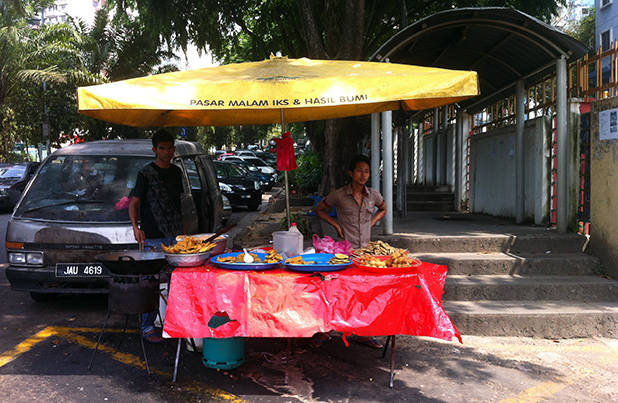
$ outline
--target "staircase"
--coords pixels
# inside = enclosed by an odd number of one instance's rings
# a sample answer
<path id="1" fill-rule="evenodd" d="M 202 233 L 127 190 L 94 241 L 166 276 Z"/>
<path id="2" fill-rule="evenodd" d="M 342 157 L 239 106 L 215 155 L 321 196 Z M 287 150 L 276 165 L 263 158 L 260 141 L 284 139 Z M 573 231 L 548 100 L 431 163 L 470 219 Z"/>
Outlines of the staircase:
<path id="1" fill-rule="evenodd" d="M 407 186 L 407 211 L 454 211 L 455 207 L 455 197 L 453 192 L 450 192 L 448 186 Z"/>
<path id="2" fill-rule="evenodd" d="M 599 259 L 581 252 L 585 238 L 575 234 L 550 233 L 514 235 L 494 234 L 462 236 L 423 236 L 403 234 L 379 237 L 394 246 L 406 248 L 422 260 L 449 266 L 443 299 L 445 309 L 462 334 L 494 336 L 525 336 L 551 338 L 572 338 L 598 336 L 618 337 L 618 282 L 597 275 L 600 268 Z"/>

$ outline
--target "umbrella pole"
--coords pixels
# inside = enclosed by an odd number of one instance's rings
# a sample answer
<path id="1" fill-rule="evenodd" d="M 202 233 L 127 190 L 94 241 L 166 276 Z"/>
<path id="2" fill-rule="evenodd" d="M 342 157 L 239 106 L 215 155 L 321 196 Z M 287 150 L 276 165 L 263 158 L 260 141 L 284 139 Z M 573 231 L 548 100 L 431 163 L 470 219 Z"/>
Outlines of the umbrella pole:
<path id="1" fill-rule="evenodd" d="M 285 198 L 286 196 L 286 208 L 287 228 L 289 229 L 291 226 L 290 210 L 289 195 L 288 172 L 284 170 Z M 285 130 L 285 120 L 283 108 L 280 109 L 281 123 L 281 127 L 282 129 L 281 133 L 282 137 Z"/>

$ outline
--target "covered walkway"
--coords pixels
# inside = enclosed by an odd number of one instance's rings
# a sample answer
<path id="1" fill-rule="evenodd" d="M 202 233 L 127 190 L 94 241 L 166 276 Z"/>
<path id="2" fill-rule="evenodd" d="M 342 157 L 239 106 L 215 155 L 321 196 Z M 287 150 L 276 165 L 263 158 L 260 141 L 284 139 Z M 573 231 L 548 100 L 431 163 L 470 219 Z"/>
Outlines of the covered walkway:
<path id="1" fill-rule="evenodd" d="M 463 70 L 478 71 L 481 93 L 479 97 L 456 104 L 449 114 L 449 107 L 433 110 L 431 123 L 424 122 L 426 111 L 412 115 L 406 129 L 398 128 L 398 168 L 397 204 L 406 215 L 406 185 L 414 182 L 426 185 L 448 185 L 455 193 L 455 207 L 481 202 L 505 205 L 498 215 L 511 216 L 519 223 L 532 218 L 538 225 L 548 218 L 551 193 L 545 179 L 550 177 L 549 171 L 555 168 L 557 188 L 557 230 L 566 233 L 569 217 L 569 138 L 567 92 L 567 64 L 583 56 L 588 50 L 583 44 L 537 19 L 519 11 L 507 8 L 467 8 L 443 11 L 411 24 L 390 39 L 372 56 L 370 60 Z M 494 164 L 478 166 L 478 170 L 493 171 L 505 170 L 510 177 L 503 185 L 511 188 L 501 191 L 507 198 L 494 200 L 480 200 L 488 197 L 482 190 L 496 184 L 474 182 L 474 163 L 467 148 L 472 116 L 497 101 L 514 95 L 513 138 L 500 140 L 504 145 L 504 156 Z M 548 98 L 555 99 L 555 105 L 547 106 L 550 116 L 555 115 L 558 166 L 546 169 L 545 153 L 550 153 L 552 142 L 530 143 L 526 138 L 544 137 L 547 133 L 536 130 L 545 123 L 538 123 L 532 135 L 525 135 L 526 111 L 536 106 L 526 93 L 526 87 L 556 71 L 555 89 Z M 383 192 L 388 202 L 393 200 L 392 119 L 390 111 L 372 117 L 372 186 L 380 188 L 379 167 L 383 164 Z M 495 144 L 488 144 L 486 150 L 479 146 L 478 161 L 486 161 L 490 156 L 485 154 L 495 149 Z M 385 234 L 393 233 L 392 216 L 386 219 Z M 412 133 L 413 122 L 423 127 Z M 536 149 L 536 155 L 530 158 L 530 149 Z M 502 167 L 504 162 L 512 164 L 511 168 Z"/>

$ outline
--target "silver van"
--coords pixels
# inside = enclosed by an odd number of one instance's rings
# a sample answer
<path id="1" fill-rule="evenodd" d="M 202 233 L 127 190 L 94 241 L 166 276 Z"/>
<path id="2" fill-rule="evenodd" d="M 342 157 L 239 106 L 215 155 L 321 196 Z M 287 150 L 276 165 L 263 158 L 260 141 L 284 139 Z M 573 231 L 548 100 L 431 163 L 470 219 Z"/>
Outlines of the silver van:
<path id="1" fill-rule="evenodd" d="M 106 293 L 108 274 L 103 266 L 95 261 L 95 256 L 104 252 L 137 248 L 128 214 L 128 194 L 135 184 L 138 170 L 155 159 L 150 140 L 109 140 L 77 144 L 56 151 L 46 159 L 26 188 L 7 225 L 6 246 L 9 266 L 4 270 L 13 290 L 30 292 L 33 299 L 42 301 L 57 293 Z M 172 162 L 183 170 L 183 193 L 181 199 L 183 227 L 189 234 L 215 232 L 221 225 L 223 207 L 220 189 L 212 163 L 199 144 L 185 141 L 176 141 L 176 153 Z"/>

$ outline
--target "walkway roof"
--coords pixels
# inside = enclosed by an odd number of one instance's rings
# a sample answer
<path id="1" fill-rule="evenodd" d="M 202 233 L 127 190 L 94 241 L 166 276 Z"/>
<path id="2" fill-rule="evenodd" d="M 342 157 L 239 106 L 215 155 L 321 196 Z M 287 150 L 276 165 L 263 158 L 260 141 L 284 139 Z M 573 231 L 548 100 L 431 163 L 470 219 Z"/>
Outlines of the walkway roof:
<path id="1" fill-rule="evenodd" d="M 588 53 L 588 48 L 582 43 L 551 26 L 522 12 L 509 8 L 486 7 L 488 8 L 467 8 L 442 11 L 409 25 L 386 42 L 371 56 L 370 60 L 463 70 L 473 70 L 478 72 L 481 92 L 481 96 L 459 103 L 472 112 L 490 103 L 513 94 L 515 82 L 522 77 L 527 85 L 555 70 L 555 61 L 563 55 L 569 63 Z"/>

